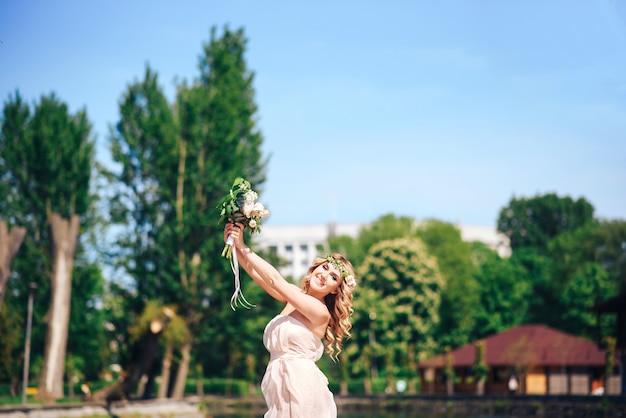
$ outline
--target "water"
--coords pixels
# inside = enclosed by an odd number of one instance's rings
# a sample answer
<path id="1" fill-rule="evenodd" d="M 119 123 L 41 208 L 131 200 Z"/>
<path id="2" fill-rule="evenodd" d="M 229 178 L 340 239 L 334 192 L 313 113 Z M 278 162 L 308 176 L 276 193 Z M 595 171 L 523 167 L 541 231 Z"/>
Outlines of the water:
<path id="1" fill-rule="evenodd" d="M 487 416 L 448 414 L 431 414 L 404 412 L 375 412 L 371 413 L 354 413 L 340 414 L 338 418 L 499 418 L 494 416 Z M 205 418 L 262 418 L 262 415 L 252 414 L 232 414 L 228 415 L 210 415 Z"/>

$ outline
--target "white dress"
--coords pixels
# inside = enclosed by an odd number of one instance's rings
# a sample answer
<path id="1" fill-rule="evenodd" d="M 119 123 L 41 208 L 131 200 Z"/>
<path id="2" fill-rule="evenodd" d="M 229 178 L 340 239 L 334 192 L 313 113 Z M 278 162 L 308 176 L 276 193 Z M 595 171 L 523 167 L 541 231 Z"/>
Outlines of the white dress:
<path id="1" fill-rule="evenodd" d="M 315 363 L 322 355 L 324 350 L 322 342 L 301 322 L 291 316 L 278 315 L 269 322 L 264 330 L 263 343 L 270 353 L 270 359 L 261 386 L 268 408 L 265 418 L 336 418 L 337 410 L 333 395 L 328 388 L 328 380 Z"/>

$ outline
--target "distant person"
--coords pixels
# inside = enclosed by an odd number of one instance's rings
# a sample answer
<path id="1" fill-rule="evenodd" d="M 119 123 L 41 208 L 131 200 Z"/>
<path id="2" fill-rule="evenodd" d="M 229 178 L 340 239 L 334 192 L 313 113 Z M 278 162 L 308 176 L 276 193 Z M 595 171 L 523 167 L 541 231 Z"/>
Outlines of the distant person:
<path id="1" fill-rule="evenodd" d="M 511 375 L 509 379 L 508 384 L 509 393 L 510 395 L 514 395 L 517 391 L 518 387 L 518 381 L 515 375 Z"/>
<path id="2" fill-rule="evenodd" d="M 230 236 L 234 239 L 233 248 L 242 267 L 261 288 L 274 298 L 286 304 L 281 313 L 272 319 L 265 328 L 263 341 L 271 356 L 261 386 L 268 408 L 264 418 L 309 418 L 336 418 L 337 410 L 332 393 L 328 388 L 328 380 L 316 365 L 325 350 L 332 358 L 340 354 L 342 341 L 350 335 L 353 291 L 356 284 L 354 270 L 351 264 L 343 255 L 336 253 L 315 259 L 302 280 L 301 288 L 287 282 L 274 267 L 246 246 L 243 239 L 244 224 L 228 223 L 224 229 L 224 241 Z"/>
<path id="3" fill-rule="evenodd" d="M 604 388 L 602 379 L 595 379 L 592 381 L 591 394 L 594 395 L 599 396 L 604 395 Z"/>

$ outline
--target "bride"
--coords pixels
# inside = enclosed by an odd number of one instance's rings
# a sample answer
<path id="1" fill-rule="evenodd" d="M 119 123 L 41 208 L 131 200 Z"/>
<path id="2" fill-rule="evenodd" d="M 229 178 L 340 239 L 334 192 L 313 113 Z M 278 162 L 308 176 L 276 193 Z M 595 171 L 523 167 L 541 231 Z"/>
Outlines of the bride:
<path id="1" fill-rule="evenodd" d="M 243 240 L 244 225 L 240 223 L 228 223 L 224 229 L 224 239 L 232 238 L 238 262 L 254 281 L 270 295 L 285 305 L 282 311 L 267 324 L 263 337 L 264 344 L 270 353 L 270 358 L 262 383 L 262 392 L 269 408 L 264 418 L 309 417 L 337 417 L 337 410 L 333 395 L 328 388 L 328 380 L 315 364 L 325 351 L 335 360 L 340 352 L 343 341 L 350 336 L 353 290 L 356 284 L 353 266 L 343 255 L 336 253 L 316 258 L 308 269 L 300 288 L 286 281 L 272 265 L 251 250 Z"/>

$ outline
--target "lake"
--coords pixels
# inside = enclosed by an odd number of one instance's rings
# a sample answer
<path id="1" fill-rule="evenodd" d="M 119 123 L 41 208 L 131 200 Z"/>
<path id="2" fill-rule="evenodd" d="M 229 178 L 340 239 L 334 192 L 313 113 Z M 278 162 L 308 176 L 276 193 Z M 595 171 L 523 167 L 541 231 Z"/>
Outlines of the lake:
<path id="1" fill-rule="evenodd" d="M 339 414 L 337 418 L 500 418 L 502 417 L 490 416 L 473 416 L 469 415 L 447 414 L 437 414 L 411 413 L 405 412 L 377 412 L 373 413 L 355 413 Z M 246 414 L 233 414 L 229 415 L 208 415 L 207 418 L 262 418 L 262 415 Z"/>

